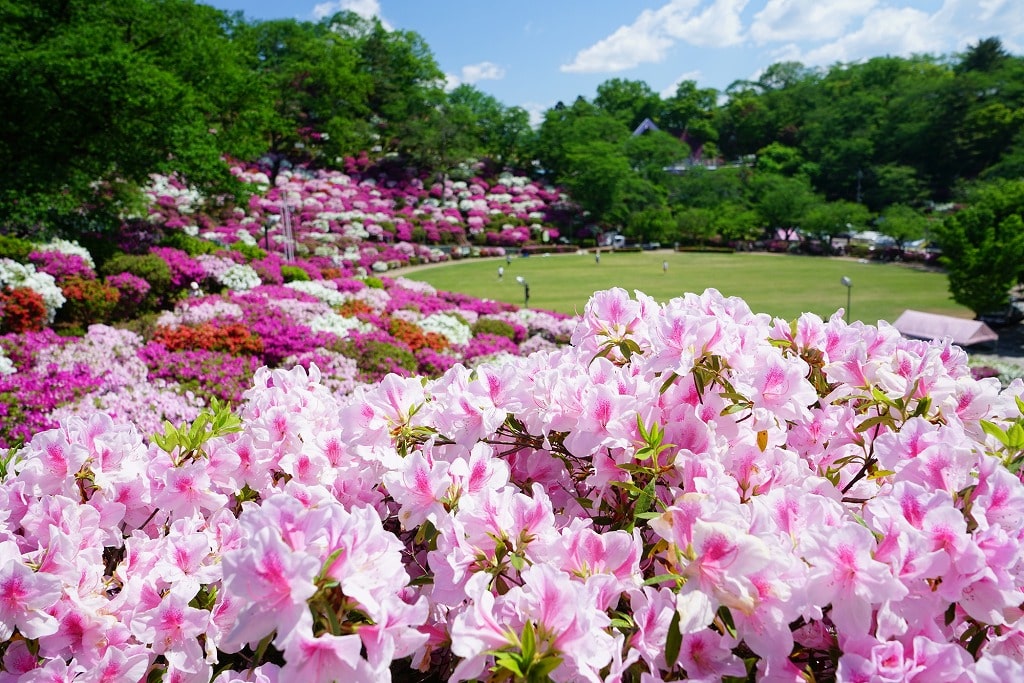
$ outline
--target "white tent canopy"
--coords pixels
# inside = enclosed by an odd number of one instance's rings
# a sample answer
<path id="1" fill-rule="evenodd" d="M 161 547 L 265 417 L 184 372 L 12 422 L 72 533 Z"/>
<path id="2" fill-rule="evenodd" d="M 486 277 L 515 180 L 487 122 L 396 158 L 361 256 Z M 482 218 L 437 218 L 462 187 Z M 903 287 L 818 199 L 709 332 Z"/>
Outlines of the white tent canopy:
<path id="1" fill-rule="evenodd" d="M 998 334 L 987 325 L 980 321 L 910 310 L 905 310 L 892 325 L 904 336 L 928 340 L 949 338 L 956 344 L 964 347 L 985 342 L 998 340 Z"/>

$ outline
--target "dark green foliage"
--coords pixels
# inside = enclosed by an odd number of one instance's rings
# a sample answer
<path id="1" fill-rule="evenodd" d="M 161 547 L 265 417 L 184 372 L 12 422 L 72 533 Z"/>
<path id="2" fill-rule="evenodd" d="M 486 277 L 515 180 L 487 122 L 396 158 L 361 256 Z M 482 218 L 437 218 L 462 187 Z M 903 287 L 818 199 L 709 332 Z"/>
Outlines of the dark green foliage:
<path id="1" fill-rule="evenodd" d="M 974 189 L 969 197 L 970 205 L 935 227 L 936 236 L 943 250 L 942 261 L 948 272 L 950 290 L 954 300 L 979 314 L 1000 313 L 1008 306 L 1010 289 L 1016 284 L 1021 275 L 1024 262 L 1024 180 L 992 182 Z"/>
<path id="2" fill-rule="evenodd" d="M 97 2 L 78 0 L 56 3 L 9 0 L 0 27 L 0 154 L 6 161 L 0 169 L 0 219 L 31 229 L 69 216 L 96 215 L 109 226 L 120 212 L 141 209 L 139 187 L 155 172 L 175 172 L 198 186 L 241 194 L 241 186 L 229 175 L 224 153 L 255 153 L 259 148 L 246 147 L 235 134 L 241 100 L 259 95 L 244 88 L 246 77 L 225 29 L 226 14 L 188 0 Z"/>

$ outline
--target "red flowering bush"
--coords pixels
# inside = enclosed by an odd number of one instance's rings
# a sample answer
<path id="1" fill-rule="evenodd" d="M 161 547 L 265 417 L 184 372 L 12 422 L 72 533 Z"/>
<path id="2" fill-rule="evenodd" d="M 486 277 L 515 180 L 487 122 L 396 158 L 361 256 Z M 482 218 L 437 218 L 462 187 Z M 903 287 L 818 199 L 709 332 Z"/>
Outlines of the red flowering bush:
<path id="1" fill-rule="evenodd" d="M 57 321 L 66 323 L 86 325 L 91 323 L 106 322 L 112 319 L 120 301 L 120 293 L 117 288 L 107 283 L 93 279 L 88 279 L 78 276 L 71 276 L 62 283 L 62 292 L 66 300 L 57 315 Z"/>
<path id="2" fill-rule="evenodd" d="M 42 330 L 47 320 L 47 313 L 43 297 L 37 292 L 28 288 L 16 288 L 8 290 L 0 290 L 0 333 L 17 333 Z"/>
<path id="3" fill-rule="evenodd" d="M 170 351 L 193 350 L 201 350 L 225 352 L 234 355 L 259 355 L 263 353 L 263 341 L 259 336 L 252 334 L 243 323 L 230 323 L 219 326 L 206 323 L 195 326 L 161 327 L 154 334 L 153 340 L 162 344 Z"/>
<path id="4" fill-rule="evenodd" d="M 352 299 L 340 305 L 336 309 L 339 315 L 343 317 L 356 318 L 363 316 L 373 315 L 375 312 L 373 308 L 364 301 Z"/>
<path id="5" fill-rule="evenodd" d="M 450 343 L 447 338 L 437 332 L 426 332 L 414 323 L 393 317 L 390 324 L 390 332 L 397 339 L 407 344 L 413 352 L 417 352 L 424 348 L 429 348 L 438 352 L 442 352 L 450 347 Z"/>

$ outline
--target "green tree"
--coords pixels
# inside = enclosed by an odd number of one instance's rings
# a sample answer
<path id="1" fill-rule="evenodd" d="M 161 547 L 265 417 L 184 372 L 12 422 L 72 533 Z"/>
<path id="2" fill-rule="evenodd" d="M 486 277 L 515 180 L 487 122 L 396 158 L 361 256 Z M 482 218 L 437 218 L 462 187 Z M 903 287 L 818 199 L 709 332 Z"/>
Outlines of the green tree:
<path id="1" fill-rule="evenodd" d="M 817 201 L 807 180 L 802 178 L 790 178 L 768 174 L 764 174 L 755 178 L 753 185 L 755 200 L 754 207 L 767 230 L 778 228 L 789 230 L 799 227 L 806 212 Z"/>
<path id="2" fill-rule="evenodd" d="M 794 175 L 801 171 L 804 161 L 802 154 L 798 148 L 788 146 L 777 142 L 774 142 L 757 151 L 756 160 L 756 168 L 760 171 L 790 176 Z"/>
<path id="3" fill-rule="evenodd" d="M 651 130 L 640 135 L 630 136 L 623 141 L 623 150 L 629 160 L 631 167 L 644 178 L 662 185 L 668 182 L 668 168 L 687 158 L 689 151 L 687 145 L 675 137 L 661 130 Z"/>
<path id="4" fill-rule="evenodd" d="M 676 213 L 676 229 L 674 237 L 684 244 L 691 245 L 705 244 L 717 235 L 716 216 L 715 212 L 709 209 L 696 207 L 687 207 L 679 209 Z"/>
<path id="5" fill-rule="evenodd" d="M 886 208 L 878 222 L 879 231 L 893 238 L 896 242 L 898 247 L 902 248 L 907 242 L 923 238 L 928 231 L 930 222 L 928 218 L 912 207 L 900 204 L 895 204 Z"/>
<path id="6" fill-rule="evenodd" d="M 801 224 L 805 231 L 821 239 L 826 239 L 831 245 L 831 240 L 838 235 L 864 229 L 872 215 L 864 205 L 842 200 L 832 202 L 822 202 L 812 204 L 803 217 Z"/>
<path id="7" fill-rule="evenodd" d="M 241 25 L 237 30 L 235 40 L 246 56 L 253 74 L 253 86 L 264 93 L 267 105 L 262 114 L 264 149 L 278 158 L 305 159 L 335 163 L 343 156 L 366 148 L 370 137 L 368 99 L 369 77 L 358 72 L 358 55 L 354 39 L 332 29 L 332 24 L 327 22 L 317 24 L 292 20 L 273 20 Z"/>
<path id="8" fill-rule="evenodd" d="M 465 107 L 471 118 L 466 133 L 474 137 L 474 153 L 492 159 L 500 165 L 519 166 L 523 161 L 523 152 L 533 134 L 529 124 L 529 114 L 520 107 L 507 107 L 495 98 L 467 84 L 462 84 L 451 91 L 448 95 L 448 105 Z"/>
<path id="9" fill-rule="evenodd" d="M 359 72 L 367 75 L 370 80 L 368 103 L 377 138 L 377 145 L 382 153 L 394 152 L 400 155 L 423 156 L 416 151 L 424 145 L 419 135 L 430 128 L 423 123 L 435 116 L 446 97 L 444 90 L 444 76 L 428 46 L 421 36 L 415 32 L 386 29 L 376 17 L 370 20 L 360 19 L 349 11 L 330 22 L 338 31 L 346 31 L 356 39 Z"/>
<path id="10" fill-rule="evenodd" d="M 1019 279 L 1024 258 L 1024 180 L 1002 180 L 983 184 L 972 191 L 968 198 L 969 206 L 934 227 L 942 252 L 942 262 L 948 273 L 950 290 L 954 300 L 980 315 L 1004 310 L 1009 302 L 1009 292 Z"/>
<path id="11" fill-rule="evenodd" d="M 601 109 L 620 122 L 628 129 L 632 131 L 646 118 L 654 118 L 661 104 L 660 97 L 644 82 L 616 78 L 601 83 L 597 88 L 597 94 L 593 102 L 595 106 Z"/>
<path id="12" fill-rule="evenodd" d="M 534 142 L 533 156 L 539 163 L 542 171 L 556 183 L 574 171 L 569 162 L 569 147 L 585 146 L 593 142 L 606 142 L 619 149 L 631 132 L 622 122 L 579 96 L 570 107 L 560 103 L 546 112 Z"/>
<path id="13" fill-rule="evenodd" d="M 560 176 L 560 181 L 579 205 L 590 214 L 591 219 L 599 223 L 614 220 L 623 223 L 625 207 L 621 204 L 620 189 L 634 174 L 619 146 L 611 143 L 598 140 L 587 143 L 575 143 L 570 145 L 567 151 L 568 170 Z M 619 209 L 613 218 L 611 212 Z"/>
<path id="14" fill-rule="evenodd" d="M 225 154 L 244 156 L 252 154 L 252 97 L 245 87 L 247 72 L 228 34 L 228 15 L 190 0 L 94 2 L 79 0 L 51 3 L 10 0 L 4 3 L 5 22 L 0 23 L 0 155 L 6 161 L 0 169 L 0 221 L 27 230 L 67 225 L 88 214 L 109 225 L 124 211 L 138 210 L 141 186 L 153 172 L 174 173 L 189 182 L 213 192 L 240 192 L 223 159 Z"/>

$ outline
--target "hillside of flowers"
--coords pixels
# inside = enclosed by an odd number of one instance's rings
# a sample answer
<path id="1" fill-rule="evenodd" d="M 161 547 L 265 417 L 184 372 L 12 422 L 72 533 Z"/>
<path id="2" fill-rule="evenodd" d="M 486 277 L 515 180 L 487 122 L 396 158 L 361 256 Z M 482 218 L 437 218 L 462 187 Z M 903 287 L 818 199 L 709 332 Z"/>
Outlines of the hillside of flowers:
<path id="1" fill-rule="evenodd" d="M 375 166 L 365 158 L 348 159 L 346 172 L 294 166 L 282 160 L 234 167 L 233 172 L 252 192 L 244 207 L 223 198 L 204 197 L 171 177 L 153 176 L 146 214 L 129 218 L 115 233 L 34 242 L 0 235 L 0 449 L 17 445 L 68 416 L 101 412 L 133 422 L 146 435 L 159 429 L 164 421 L 192 420 L 215 400 L 238 405 L 259 367 L 318 366 L 325 385 L 340 395 L 392 373 L 436 377 L 458 362 L 471 366 L 486 358 L 526 353 L 568 340 L 569 323 L 564 317 L 446 293 L 386 273 L 403 265 L 440 261 L 466 254 L 503 256 L 505 247 L 558 237 L 553 221 L 568 203 L 563 194 L 506 172 L 486 181 L 467 167 L 458 179 L 424 179 Z"/>
<path id="2" fill-rule="evenodd" d="M 69 414 L 5 459 L 0 474 L 0 635 L 4 681 L 580 681 L 1010 681 L 1023 679 L 1024 383 L 972 378 L 963 351 L 946 343 L 905 340 L 894 329 L 805 315 L 791 324 L 752 312 L 743 301 L 710 290 L 659 304 L 643 295 L 610 290 L 593 294 L 567 345 L 467 366 L 458 362 L 430 381 L 394 374 L 340 393 L 320 365 L 255 369 L 236 413 L 218 405 L 148 440 L 131 421 L 100 411 Z M 249 292 L 162 313 L 164 331 L 246 308 Z M 363 287 L 346 300 L 373 306 L 380 295 L 422 297 L 412 289 Z M 95 332 L 97 347 L 132 348 L 113 327 Z M 314 309 L 319 298 L 298 290 L 293 300 Z"/>
<path id="3" fill-rule="evenodd" d="M 148 225 L 195 234 L 222 244 L 258 244 L 280 253 L 292 248 L 296 255 L 329 259 L 337 266 L 353 266 L 384 271 L 386 267 L 421 261 L 435 261 L 446 257 L 435 245 L 474 245 L 490 255 L 503 255 L 503 247 L 521 247 L 529 242 L 546 243 L 559 237 L 558 223 L 574 208 L 566 195 L 556 189 L 504 171 L 485 180 L 482 168 L 459 167 L 457 177 L 424 178 L 372 164 L 366 157 L 346 160 L 346 170 L 315 169 L 278 162 L 275 178 L 268 163 L 234 166 L 231 172 L 254 192 L 247 204 L 221 210 L 215 202 L 168 177 L 155 178 L 149 192 L 152 202 Z"/>

